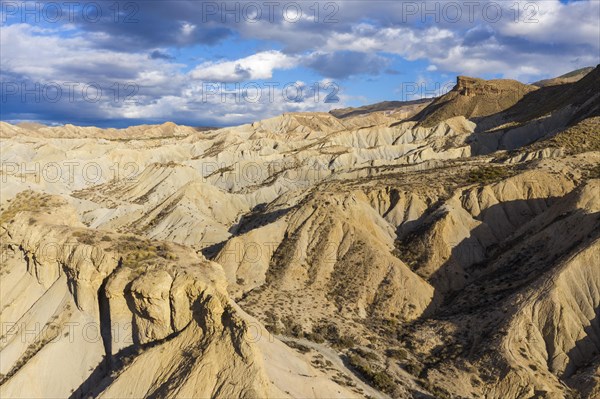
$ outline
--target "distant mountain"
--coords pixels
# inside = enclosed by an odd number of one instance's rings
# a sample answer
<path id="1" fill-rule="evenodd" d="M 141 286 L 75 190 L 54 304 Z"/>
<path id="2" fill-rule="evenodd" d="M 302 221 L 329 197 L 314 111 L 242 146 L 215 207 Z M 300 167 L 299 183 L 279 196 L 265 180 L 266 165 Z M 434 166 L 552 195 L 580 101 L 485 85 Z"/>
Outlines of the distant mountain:
<path id="1" fill-rule="evenodd" d="M 126 140 L 133 139 L 141 139 L 162 138 L 178 136 L 186 136 L 198 132 L 211 130 L 214 128 L 193 127 L 178 125 L 172 122 L 168 122 L 158 125 L 141 125 L 133 126 L 121 129 L 111 128 L 103 129 L 95 127 L 89 127 L 75 126 L 71 124 L 67 124 L 63 126 L 48 126 L 38 123 L 25 122 L 13 125 L 0 121 L 0 137 L 11 137 L 17 135 L 25 135 L 49 138 L 97 138 Z"/>
<path id="2" fill-rule="evenodd" d="M 487 80 L 462 76 L 457 76 L 457 83 L 451 91 L 435 100 L 413 118 L 425 126 L 432 126 L 451 117 L 462 116 L 468 118 L 488 116 L 505 110 L 516 104 L 528 93 L 537 89 L 536 87 L 524 84 L 514 80 Z"/>
<path id="3" fill-rule="evenodd" d="M 358 107 L 351 107 L 332 110 L 330 113 L 338 118 L 346 118 L 377 112 L 398 112 L 402 110 L 409 111 L 413 109 L 417 110 L 425 106 L 434 100 L 430 98 L 427 98 L 410 101 L 386 101 L 374 104 Z"/>
<path id="4" fill-rule="evenodd" d="M 478 126 L 478 131 L 485 131 L 498 128 L 514 128 L 551 115 L 552 129 L 569 126 L 585 118 L 600 115 L 600 109 L 600 66 L 585 74 L 573 72 L 570 76 L 581 76 L 581 79 L 541 87 L 525 84 L 512 80 L 485 80 L 459 76 L 455 87 L 448 93 L 438 98 L 412 118 L 423 126 L 430 127 L 446 119 L 457 116 L 463 116 L 476 122 Z"/>
<path id="5" fill-rule="evenodd" d="M 566 83 L 570 83 L 575 82 L 581 79 L 593 70 L 594 70 L 594 67 L 585 67 L 565 74 L 555 78 L 540 80 L 531 84 L 535 86 L 542 87 L 558 85 Z"/>

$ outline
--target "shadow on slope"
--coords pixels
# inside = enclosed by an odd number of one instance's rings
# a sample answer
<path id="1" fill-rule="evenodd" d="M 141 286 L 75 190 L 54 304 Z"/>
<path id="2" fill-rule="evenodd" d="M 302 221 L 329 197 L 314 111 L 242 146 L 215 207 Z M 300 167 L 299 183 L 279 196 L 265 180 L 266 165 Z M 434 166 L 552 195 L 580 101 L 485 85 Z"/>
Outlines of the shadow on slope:
<path id="1" fill-rule="evenodd" d="M 589 366 L 593 359 L 599 355 L 600 355 L 600 306 L 596 310 L 596 316 L 584 330 L 586 334 L 585 337 L 577 341 L 574 348 L 568 353 L 569 361 L 562 376 L 564 378 L 568 378 L 572 376 L 580 369 Z"/>
<path id="2" fill-rule="evenodd" d="M 579 81 L 555 86 L 542 87 L 537 90 L 526 93 L 519 101 L 509 108 L 487 116 L 471 118 L 477 125 L 475 132 L 467 139 L 473 155 L 483 155 L 500 150 L 510 150 L 530 144 L 544 138 L 548 138 L 571 126 L 576 124 L 587 118 L 600 116 L 600 94 L 596 91 L 600 83 L 600 65 Z"/>

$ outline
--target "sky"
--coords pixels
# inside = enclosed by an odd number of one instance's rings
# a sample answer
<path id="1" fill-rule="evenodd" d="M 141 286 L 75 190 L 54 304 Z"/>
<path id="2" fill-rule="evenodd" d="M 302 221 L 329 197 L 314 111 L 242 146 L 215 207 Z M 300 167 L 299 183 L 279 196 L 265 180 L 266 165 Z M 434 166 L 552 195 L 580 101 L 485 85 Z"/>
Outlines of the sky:
<path id="1" fill-rule="evenodd" d="M 67 124 L 113 127 L 170 122 L 195 126 L 230 126 L 268 118 L 287 112 L 323 111 L 390 100 L 404 101 L 440 95 L 452 88 L 458 74 L 488 79 L 507 78 L 529 83 L 600 63 L 600 0 L 399 1 L 390 0 L 294 1 L 112 0 L 0 1 L 0 119 L 7 122 L 33 121 L 52 125 Z"/>

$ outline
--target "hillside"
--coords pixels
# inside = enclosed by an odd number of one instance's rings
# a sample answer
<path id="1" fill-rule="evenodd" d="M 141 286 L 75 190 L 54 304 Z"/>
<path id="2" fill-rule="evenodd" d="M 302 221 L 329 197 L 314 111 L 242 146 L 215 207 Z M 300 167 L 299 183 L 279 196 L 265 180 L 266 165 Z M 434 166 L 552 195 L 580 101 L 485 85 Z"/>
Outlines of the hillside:
<path id="1" fill-rule="evenodd" d="M 0 202 L 0 324 L 15 327 L 3 330 L 0 342 L 0 396 L 13 398 L 50 397 L 159 398 L 378 398 L 597 399 L 600 391 L 600 128 L 599 66 L 575 82 L 581 71 L 540 87 L 507 80 L 482 80 L 458 76 L 454 90 L 430 102 L 392 102 L 328 113 L 290 113 L 244 125 L 204 131 L 171 123 L 116 129 L 0 123 L 2 178 Z"/>
<path id="2" fill-rule="evenodd" d="M 532 85 L 540 87 L 544 87 L 564 84 L 567 83 L 572 83 L 580 80 L 594 69 L 594 67 L 586 67 L 562 75 L 555 78 L 547 79 L 539 81 L 532 83 Z"/>
<path id="3" fill-rule="evenodd" d="M 407 101 L 386 101 L 360 107 L 353 107 L 337 109 L 330 111 L 331 114 L 338 118 L 345 118 L 377 112 L 382 112 L 386 114 L 391 114 L 403 112 L 406 114 L 403 118 L 408 118 L 419 111 L 430 103 L 433 99 L 417 99 L 419 100 Z"/>
<path id="4" fill-rule="evenodd" d="M 481 79 L 459 76 L 457 79 L 457 83 L 451 91 L 433 101 L 430 105 L 420 112 L 413 118 L 425 126 L 432 126 L 451 117 L 462 116 L 466 118 L 483 117 L 492 115 L 505 110 L 515 105 L 527 94 L 533 91 L 537 88 L 512 80 L 496 80 L 486 81 Z"/>
<path id="5" fill-rule="evenodd" d="M 86 127 L 76 126 L 69 124 L 62 126 L 46 126 L 42 124 L 32 123 L 21 123 L 17 125 L 11 125 L 5 122 L 0 121 L 0 137 L 11 137 L 19 135 L 47 138 L 101 138 L 115 140 L 147 139 L 154 138 L 165 138 L 179 136 L 185 136 L 200 131 L 210 130 L 212 128 L 197 128 L 185 126 L 179 126 L 172 122 L 167 122 L 161 125 L 140 125 L 122 129 L 113 129 L 115 128 L 104 129 L 93 127 Z"/>

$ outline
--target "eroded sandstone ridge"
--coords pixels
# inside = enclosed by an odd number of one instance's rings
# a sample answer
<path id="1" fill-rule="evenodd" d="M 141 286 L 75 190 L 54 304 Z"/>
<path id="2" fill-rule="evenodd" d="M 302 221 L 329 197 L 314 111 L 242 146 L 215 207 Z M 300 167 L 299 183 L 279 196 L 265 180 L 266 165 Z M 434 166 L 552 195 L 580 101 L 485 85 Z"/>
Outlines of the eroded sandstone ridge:
<path id="1" fill-rule="evenodd" d="M 126 396 L 193 397 L 241 397 L 246 398 L 278 396 L 291 380 L 274 382 L 269 369 L 280 365 L 274 363 L 265 367 L 258 345 L 257 331 L 248 332 L 249 328 L 257 329 L 258 324 L 236 309 L 229 299 L 221 267 L 182 245 L 88 229 L 78 220 L 75 209 L 61 198 L 25 191 L 16 196 L 3 214 L 2 322 L 5 327 L 2 345 L 2 365 L 3 383 L 0 388 L 3 397 L 76 397 L 90 395 L 104 397 Z M 325 379 L 316 371 L 299 359 L 295 361 L 290 349 L 278 347 L 265 331 L 259 330 L 266 342 L 262 344 L 275 352 L 289 352 L 289 373 L 305 373 L 311 377 L 307 387 L 295 388 L 297 395 L 311 388 L 326 390 L 330 395 L 344 397 L 348 392 Z"/>
<path id="2" fill-rule="evenodd" d="M 436 398 L 597 398 L 600 394 L 600 145 L 599 67 L 535 86 L 507 80 L 486 81 L 460 76 L 452 92 L 431 101 L 381 104 L 331 113 L 292 113 L 242 126 L 203 131 L 170 123 L 119 130 L 0 123 L 2 153 L 0 301 L 0 397 L 213 398 L 319 397 Z"/>

